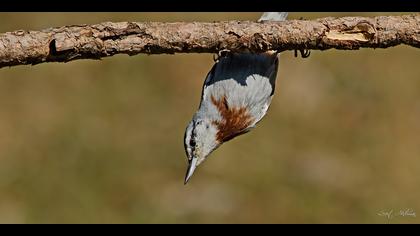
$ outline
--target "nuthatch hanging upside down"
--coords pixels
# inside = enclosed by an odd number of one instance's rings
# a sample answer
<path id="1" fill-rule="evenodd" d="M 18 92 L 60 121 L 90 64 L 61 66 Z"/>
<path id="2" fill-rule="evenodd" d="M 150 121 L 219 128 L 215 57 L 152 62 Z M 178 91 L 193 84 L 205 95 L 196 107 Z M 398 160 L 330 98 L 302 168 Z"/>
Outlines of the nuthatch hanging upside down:
<path id="1" fill-rule="evenodd" d="M 213 151 L 225 142 L 249 131 L 264 117 L 270 105 L 274 92 L 278 66 L 278 53 L 274 51 L 263 53 L 229 53 L 221 54 L 213 67 L 206 77 L 204 84 L 199 108 L 186 128 L 184 139 L 184 144 L 189 164 L 185 179 L 186 184 L 196 169 L 208 156 Z M 264 14 L 258 21 L 281 21 L 285 20 L 287 16 L 287 12 L 269 12 Z"/>

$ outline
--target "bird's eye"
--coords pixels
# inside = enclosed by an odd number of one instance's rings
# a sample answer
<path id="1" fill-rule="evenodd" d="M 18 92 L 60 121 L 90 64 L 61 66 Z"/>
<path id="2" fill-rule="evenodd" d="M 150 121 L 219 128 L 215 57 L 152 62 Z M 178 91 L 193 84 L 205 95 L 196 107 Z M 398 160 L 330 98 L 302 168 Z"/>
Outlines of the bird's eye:
<path id="1" fill-rule="evenodd" d="M 209 129 L 209 125 L 206 125 L 206 129 Z"/>
<path id="2" fill-rule="evenodd" d="M 189 144 L 191 144 L 189 145 L 195 147 L 196 143 L 194 139 L 191 139 Z"/>

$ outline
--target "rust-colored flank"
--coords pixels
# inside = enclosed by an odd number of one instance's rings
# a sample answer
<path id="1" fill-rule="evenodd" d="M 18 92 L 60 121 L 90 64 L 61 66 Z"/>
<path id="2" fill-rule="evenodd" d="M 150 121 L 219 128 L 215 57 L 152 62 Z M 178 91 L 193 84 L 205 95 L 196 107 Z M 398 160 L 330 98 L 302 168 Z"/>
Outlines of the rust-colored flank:
<path id="1" fill-rule="evenodd" d="M 225 142 L 239 135 L 248 132 L 247 128 L 254 120 L 248 112 L 247 107 L 230 107 L 227 101 L 226 96 L 223 96 L 220 100 L 216 100 L 213 95 L 211 97 L 212 103 L 216 106 L 220 113 L 222 120 L 220 121 L 213 121 L 212 123 L 217 126 L 218 130 L 216 139 L 220 143 Z"/>

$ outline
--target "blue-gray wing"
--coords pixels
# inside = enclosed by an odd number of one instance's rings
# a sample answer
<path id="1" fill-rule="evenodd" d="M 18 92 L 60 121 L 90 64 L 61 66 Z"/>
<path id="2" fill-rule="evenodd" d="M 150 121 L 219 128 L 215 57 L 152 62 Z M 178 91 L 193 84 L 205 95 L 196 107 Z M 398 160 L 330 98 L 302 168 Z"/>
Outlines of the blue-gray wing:
<path id="1" fill-rule="evenodd" d="M 273 88 L 272 94 L 274 93 L 275 83 L 278 67 L 278 58 L 276 53 L 264 53 L 260 54 L 246 53 L 233 53 L 221 58 L 213 67 L 208 74 L 206 79 L 204 83 L 204 88 L 209 86 L 215 83 L 220 81 L 233 79 L 239 84 L 243 86 L 247 85 L 247 78 L 252 75 L 258 75 L 269 79 L 269 81 Z"/>

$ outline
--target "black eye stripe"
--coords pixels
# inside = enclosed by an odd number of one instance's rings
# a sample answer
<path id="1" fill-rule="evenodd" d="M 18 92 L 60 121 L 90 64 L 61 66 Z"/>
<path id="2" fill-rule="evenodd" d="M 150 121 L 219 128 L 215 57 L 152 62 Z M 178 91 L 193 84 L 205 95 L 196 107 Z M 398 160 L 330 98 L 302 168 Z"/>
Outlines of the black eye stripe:
<path id="1" fill-rule="evenodd" d="M 187 142 L 186 144 L 187 140 L 186 142 L 187 134 L 187 130 L 184 134 L 184 149 L 186 153 L 187 157 L 188 157 L 189 154 L 187 150 Z"/>
<path id="2" fill-rule="evenodd" d="M 194 148 L 196 144 L 195 140 L 196 138 L 195 132 L 196 126 L 197 125 L 198 125 L 200 121 L 196 121 L 198 122 L 193 122 L 193 126 L 191 134 L 190 141 L 189 143 L 192 149 L 194 149 Z"/>

